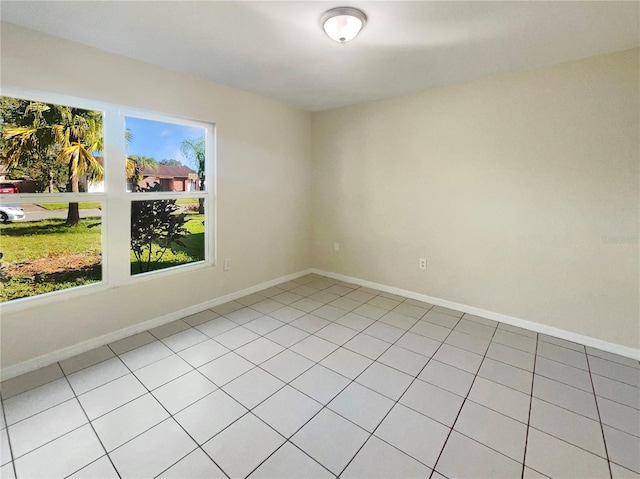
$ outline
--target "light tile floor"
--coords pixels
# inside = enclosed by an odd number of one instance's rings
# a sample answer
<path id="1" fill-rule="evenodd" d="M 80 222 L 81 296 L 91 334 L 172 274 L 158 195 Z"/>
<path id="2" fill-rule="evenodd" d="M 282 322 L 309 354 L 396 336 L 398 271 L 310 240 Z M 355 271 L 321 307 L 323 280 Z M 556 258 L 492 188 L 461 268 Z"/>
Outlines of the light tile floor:
<path id="1" fill-rule="evenodd" d="M 471 315 L 315 275 L 308 275 L 1 383 L 0 477 L 169 478 L 205 477 L 300 478 L 342 477 L 347 478 L 509 478 L 513 477 L 640 478 L 640 367 L 637 361 Z"/>

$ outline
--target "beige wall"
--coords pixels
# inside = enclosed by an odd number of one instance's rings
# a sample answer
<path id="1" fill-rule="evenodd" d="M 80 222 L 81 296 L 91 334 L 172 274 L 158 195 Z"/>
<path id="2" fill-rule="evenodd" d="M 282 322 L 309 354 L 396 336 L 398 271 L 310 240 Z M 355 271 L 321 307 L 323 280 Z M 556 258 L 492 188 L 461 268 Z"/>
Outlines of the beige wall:
<path id="1" fill-rule="evenodd" d="M 312 118 L 313 154 L 313 264 L 318 268 L 504 314 L 638 349 L 640 345 L 639 280 L 639 53 L 637 49 L 536 70 L 500 76 L 412 95 L 314 114 Z M 417 269 L 420 256 L 429 259 L 427 272 Z M 332 250 L 333 241 L 341 243 L 339 253 Z"/>
<path id="2" fill-rule="evenodd" d="M 500 76 L 403 97 L 314 114 L 299 111 L 274 101 L 3 23 L 1 52 L 2 84 L 142 108 L 217 123 L 218 258 L 233 257 L 233 270 L 224 272 L 218 267 L 109 290 L 21 312 L 3 312 L 0 324 L 2 369 L 277 277 L 315 267 L 536 322 L 635 348 L 640 348 L 638 278 L 639 50 L 634 50 L 522 73 Z M 60 51 L 83 71 L 80 75 L 61 60 Z M 418 257 L 428 258 L 427 272 L 417 268 Z M 340 252 L 332 252 L 333 241 L 340 242 Z"/>
<path id="3" fill-rule="evenodd" d="M 196 304 L 310 267 L 310 124 L 310 114 L 269 99 L 166 70 L 3 23 L 1 51 L 2 84 L 108 102 L 217 123 L 218 258 L 232 257 L 232 271 L 223 272 L 221 266 L 162 279 L 144 281 L 134 286 L 114 289 L 16 313 L 2 311 L 1 328 L 2 364 L 3 368 Z"/>

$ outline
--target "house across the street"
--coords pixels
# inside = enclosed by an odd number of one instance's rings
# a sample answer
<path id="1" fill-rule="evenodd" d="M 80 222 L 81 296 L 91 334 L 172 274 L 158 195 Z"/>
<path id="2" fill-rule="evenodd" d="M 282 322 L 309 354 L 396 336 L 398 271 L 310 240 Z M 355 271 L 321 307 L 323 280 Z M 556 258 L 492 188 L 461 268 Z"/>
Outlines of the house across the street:
<path id="1" fill-rule="evenodd" d="M 155 168 L 145 168 L 142 173 L 143 179 L 138 184 L 139 187 L 145 188 L 160 184 L 161 191 L 197 191 L 199 186 L 198 173 L 186 166 L 181 165 L 179 166 L 159 165 Z"/>

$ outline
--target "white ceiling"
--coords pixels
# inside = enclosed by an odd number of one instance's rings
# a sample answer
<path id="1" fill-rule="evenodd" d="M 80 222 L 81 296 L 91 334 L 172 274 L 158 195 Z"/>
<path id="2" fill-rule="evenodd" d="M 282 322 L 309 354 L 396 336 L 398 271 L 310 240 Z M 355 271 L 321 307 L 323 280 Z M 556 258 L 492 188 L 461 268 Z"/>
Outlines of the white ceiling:
<path id="1" fill-rule="evenodd" d="M 531 68 L 640 46 L 640 3 L 635 1 L 575 2 L 514 1 L 496 2 L 474 1 L 289 1 L 195 1 L 4 1 L 0 2 L 2 20 L 167 68 L 271 97 L 303 109 L 315 111 L 404 94 L 502 72 Z M 370 17 L 367 26 L 352 43 L 338 44 L 325 37 L 318 19 L 326 9 L 344 5 L 360 7 Z"/>

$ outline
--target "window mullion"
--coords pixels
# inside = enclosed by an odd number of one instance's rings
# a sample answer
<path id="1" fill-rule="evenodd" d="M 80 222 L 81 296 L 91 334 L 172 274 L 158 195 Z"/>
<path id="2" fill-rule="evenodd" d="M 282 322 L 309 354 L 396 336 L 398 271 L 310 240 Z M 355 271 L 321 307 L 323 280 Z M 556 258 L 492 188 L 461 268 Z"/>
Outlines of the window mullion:
<path id="1" fill-rule="evenodd" d="M 108 194 L 105 208 L 103 236 L 103 240 L 105 255 L 103 259 L 105 279 L 112 286 L 122 285 L 128 281 L 130 265 L 129 257 L 130 203 L 125 192 L 124 174 L 126 167 L 125 138 L 125 126 L 124 117 L 118 109 L 114 108 L 105 110 L 104 127 L 105 183 L 105 190 Z"/>

